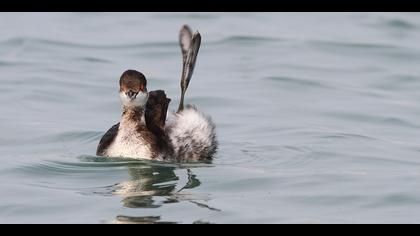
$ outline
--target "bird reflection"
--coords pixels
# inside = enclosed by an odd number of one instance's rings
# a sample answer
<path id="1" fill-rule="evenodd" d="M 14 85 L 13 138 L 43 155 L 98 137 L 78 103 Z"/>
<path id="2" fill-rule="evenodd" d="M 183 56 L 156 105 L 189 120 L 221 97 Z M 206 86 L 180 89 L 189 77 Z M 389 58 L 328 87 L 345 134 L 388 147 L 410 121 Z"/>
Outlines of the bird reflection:
<path id="1" fill-rule="evenodd" d="M 206 208 L 213 211 L 221 211 L 217 209 L 210 207 L 205 204 L 197 201 L 207 199 L 189 194 L 186 190 L 195 188 L 201 185 L 200 181 L 194 173 L 189 168 L 183 169 L 178 166 L 152 165 L 143 164 L 128 167 L 128 171 L 130 178 L 130 180 L 122 182 L 116 185 L 112 194 L 123 196 L 122 202 L 124 207 L 131 208 L 159 208 L 164 204 L 177 203 L 183 201 L 187 201 L 196 205 L 196 206 Z M 117 223 L 176 223 L 174 222 L 161 222 L 159 216 L 125 216 L 121 215 L 116 217 Z M 175 173 L 176 170 L 186 170 L 187 180 L 185 184 L 182 184 L 180 179 Z"/>
<path id="2" fill-rule="evenodd" d="M 161 206 L 157 204 L 153 201 L 153 197 L 158 196 L 172 196 L 173 192 L 176 188 L 177 183 L 179 179 L 176 175 L 174 167 L 160 166 L 141 166 L 137 167 L 129 167 L 128 172 L 131 178 L 129 181 L 125 181 L 118 184 L 115 193 L 116 194 L 124 196 L 123 203 L 125 207 L 134 208 L 156 208 Z"/>

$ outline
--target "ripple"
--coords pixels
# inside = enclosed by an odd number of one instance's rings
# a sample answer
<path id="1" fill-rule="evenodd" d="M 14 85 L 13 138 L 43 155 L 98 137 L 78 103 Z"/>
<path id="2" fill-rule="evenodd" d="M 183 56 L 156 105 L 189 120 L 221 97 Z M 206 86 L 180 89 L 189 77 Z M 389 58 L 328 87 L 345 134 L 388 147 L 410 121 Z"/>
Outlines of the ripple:
<path id="1" fill-rule="evenodd" d="M 357 113 L 343 112 L 325 112 L 324 114 L 327 116 L 334 117 L 342 119 L 345 119 L 350 121 L 365 122 L 374 124 L 375 123 L 379 123 L 396 126 L 410 128 L 420 128 L 420 126 L 414 123 L 410 122 L 405 119 L 396 117 L 383 117 L 376 115 L 361 114 Z"/>
<path id="2" fill-rule="evenodd" d="M 225 44 L 242 44 L 247 45 L 252 44 L 250 45 L 263 44 L 271 43 L 286 42 L 290 42 L 291 40 L 280 38 L 270 37 L 255 35 L 233 35 L 235 36 L 230 36 L 220 39 L 221 40 L 211 41 L 207 42 L 206 44 L 212 45 Z"/>
<path id="3" fill-rule="evenodd" d="M 43 137 L 39 137 L 35 140 L 33 141 L 40 143 L 66 143 L 70 142 L 85 143 L 89 143 L 93 141 L 99 140 L 102 136 L 104 132 L 90 131 L 73 131 L 69 132 L 62 132 L 57 134 L 45 136 Z"/>
<path id="4" fill-rule="evenodd" d="M 399 75 L 394 75 L 385 77 L 387 78 L 382 78 L 380 81 L 376 81 L 371 84 L 372 87 L 388 91 L 402 91 L 419 90 L 420 86 L 420 81 L 419 77 L 412 75 L 405 75 L 401 74 Z"/>
<path id="5" fill-rule="evenodd" d="M 143 48 L 156 47 L 160 48 L 165 47 L 172 47 L 170 48 L 176 47 L 177 43 L 176 41 L 159 41 L 140 43 L 113 44 L 104 45 L 96 44 L 80 43 L 69 41 L 63 41 L 50 39 L 40 38 L 16 37 L 0 42 L 0 47 L 1 45 L 12 46 L 22 46 L 26 43 L 32 43 L 38 45 L 42 45 L 48 47 L 52 46 L 56 46 L 68 48 L 93 49 L 126 49 Z"/>
<path id="6" fill-rule="evenodd" d="M 420 162 L 414 161 L 405 160 L 399 159 L 395 159 L 391 157 L 387 157 L 383 156 L 377 157 L 371 155 L 369 156 L 362 156 L 358 158 L 362 158 L 364 161 L 368 161 L 371 163 L 390 165 L 394 165 L 411 166 L 416 166 L 420 165 Z"/>
<path id="7" fill-rule="evenodd" d="M 330 134 L 322 135 L 318 138 L 325 139 L 356 139 L 373 140 L 380 140 L 380 139 L 373 137 L 359 134 L 349 133 L 332 133 Z"/>
<path id="8" fill-rule="evenodd" d="M 214 165 L 203 163 L 180 163 L 145 160 L 132 160 L 124 158 L 109 158 L 86 155 L 78 156 L 79 162 L 69 162 L 52 160 L 34 164 L 32 163 L 23 165 L 18 168 L 20 171 L 43 175 L 46 174 L 63 174 L 84 173 L 101 172 L 113 170 L 119 170 L 128 168 L 145 169 L 169 170 L 180 169 L 205 168 L 211 167 Z"/>
<path id="9" fill-rule="evenodd" d="M 390 19 L 392 20 L 388 20 L 381 23 L 392 28 L 408 30 L 413 30 L 418 28 L 418 27 L 410 22 L 406 21 L 407 20 L 397 19 Z"/>
<path id="10" fill-rule="evenodd" d="M 89 174 L 97 172 L 101 173 L 106 171 L 110 171 L 112 167 L 119 167 L 125 165 L 121 165 L 116 164 L 112 165 L 110 164 L 106 165 L 102 164 L 81 164 L 68 162 L 54 161 L 45 161 L 35 164 L 27 164 L 20 167 L 17 169 L 21 172 L 28 174 L 30 173 L 34 175 L 44 176 L 53 175 L 68 175 L 81 174 L 85 173 Z"/>
<path id="11" fill-rule="evenodd" d="M 204 200 L 208 198 L 207 196 L 191 195 L 184 191 L 200 186 L 201 182 L 197 178 L 192 172 L 196 168 L 210 167 L 210 165 L 182 165 L 175 163 L 165 163 L 154 161 L 135 161 L 106 158 L 102 158 L 91 156 L 83 156 L 79 158 L 87 162 L 44 161 L 37 163 L 23 164 L 8 173 L 21 173 L 32 178 L 28 186 L 48 189 L 74 192 L 83 195 L 120 196 L 125 198 L 125 206 L 134 208 L 143 206 L 158 207 L 166 202 L 146 199 L 157 196 L 167 196 L 166 200 L 175 201 L 175 202 L 182 201 Z M 187 176 L 180 176 L 174 171 L 179 170 L 186 170 Z M 98 186 L 98 183 L 107 183 Z M 79 183 L 76 179 L 83 180 Z M 72 184 L 67 183 L 71 179 Z M 185 182 L 185 185 L 177 186 Z"/>
<path id="12" fill-rule="evenodd" d="M 99 63 L 103 63 L 108 64 L 112 63 L 112 61 L 101 58 L 93 57 L 83 57 L 79 59 L 81 59 L 81 60 L 89 62 Z"/>
<path id="13" fill-rule="evenodd" d="M 327 46 L 334 47 L 344 48 L 355 49 L 361 49 L 365 50 L 367 49 L 388 50 L 400 50 L 405 48 L 399 46 L 388 44 L 375 43 L 357 42 L 347 42 L 333 41 L 313 40 L 309 40 L 311 41 L 306 41 L 307 44 L 315 46 L 322 48 L 324 46 L 329 47 Z"/>
<path id="14" fill-rule="evenodd" d="M 326 52 L 330 52 L 337 53 L 343 56 L 359 56 L 357 57 L 364 56 L 373 57 L 377 59 L 385 57 L 392 60 L 420 60 L 420 54 L 418 49 L 413 48 L 409 48 L 401 46 L 388 44 L 378 43 L 352 42 L 323 41 L 321 40 L 311 40 L 305 42 L 316 50 L 322 50 Z"/>
<path id="15" fill-rule="evenodd" d="M 223 104 L 223 106 L 235 106 L 240 105 L 244 103 L 243 99 L 234 98 L 230 98 L 218 96 L 194 96 L 190 98 L 189 99 L 190 103 L 195 104 L 201 104 L 199 105 L 203 107 L 214 106 L 215 104 L 219 104 L 216 106 L 220 106 L 220 104 Z"/>
<path id="16" fill-rule="evenodd" d="M 275 76 L 272 76 L 264 78 L 265 80 L 274 81 L 274 82 L 284 84 L 284 86 L 288 87 L 303 88 L 307 87 L 312 88 L 317 88 L 330 89 L 331 87 L 320 82 L 316 80 L 312 80 L 299 78 L 287 77 Z"/>
<path id="17" fill-rule="evenodd" d="M 370 203 L 366 204 L 364 204 L 364 207 L 371 208 L 380 208 L 387 207 L 408 206 L 412 205 L 413 206 L 417 206 L 420 204 L 420 200 L 416 197 L 411 194 L 399 193 L 395 193 L 393 194 L 389 194 L 378 199 L 376 199 Z"/>
<path id="18" fill-rule="evenodd" d="M 302 195 L 296 195 L 284 198 L 288 201 L 290 201 L 298 203 L 307 205 L 311 205 L 315 204 L 317 205 L 332 206 L 332 205 L 336 206 L 340 206 L 344 204 L 356 203 L 356 204 L 360 202 L 366 201 L 367 197 L 368 196 L 362 195 L 337 195 L 332 194 L 330 195 L 314 195 L 310 196 Z"/>
<path id="19" fill-rule="evenodd" d="M 1 62 L 0 60 L 0 67 L 6 67 L 23 66 L 31 66 L 37 63 L 32 63 L 21 61 L 6 61 L 2 60 Z"/>

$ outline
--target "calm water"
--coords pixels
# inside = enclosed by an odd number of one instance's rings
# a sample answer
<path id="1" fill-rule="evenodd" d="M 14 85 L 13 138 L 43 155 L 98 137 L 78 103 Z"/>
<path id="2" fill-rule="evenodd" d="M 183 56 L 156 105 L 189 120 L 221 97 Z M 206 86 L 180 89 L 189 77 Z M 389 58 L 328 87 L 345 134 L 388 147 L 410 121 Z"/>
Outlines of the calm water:
<path id="1" fill-rule="evenodd" d="M 0 13 L 0 129 L 1 164 L 0 169 L 0 223 L 6 223 L 349 223 L 420 223 L 420 14 L 411 13 L 223 13 L 120 13 Z M 178 165 L 144 161 L 106 160 L 94 156 L 97 143 L 105 131 L 119 120 L 118 78 L 123 71 L 130 68 L 142 71 L 149 79 L 149 90 L 164 89 L 172 99 L 171 110 L 178 106 L 181 57 L 177 40 L 178 30 L 185 22 L 201 32 L 203 40 L 195 72 L 187 95 L 187 101 L 197 105 L 216 120 L 220 150 L 211 164 Z"/>

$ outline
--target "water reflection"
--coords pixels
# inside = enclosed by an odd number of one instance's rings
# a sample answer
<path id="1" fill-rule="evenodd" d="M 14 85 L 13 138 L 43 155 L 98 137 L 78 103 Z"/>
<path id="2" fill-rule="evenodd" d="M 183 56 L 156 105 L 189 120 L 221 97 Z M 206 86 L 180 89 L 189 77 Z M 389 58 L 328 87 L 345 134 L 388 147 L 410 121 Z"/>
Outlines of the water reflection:
<path id="1" fill-rule="evenodd" d="M 155 208 L 160 207 L 161 204 L 156 204 L 153 200 L 153 196 L 172 196 L 176 188 L 179 177 L 175 173 L 175 167 L 149 166 L 142 166 L 138 167 L 129 167 L 128 172 L 130 176 L 130 180 L 122 182 L 117 185 L 114 193 L 125 197 L 122 201 L 125 207 L 134 208 Z"/>
<path id="2" fill-rule="evenodd" d="M 161 220 L 162 212 L 158 210 L 151 215 L 134 209 L 147 209 L 151 210 L 159 208 L 166 204 L 191 203 L 192 208 L 197 207 L 212 211 L 220 211 L 220 210 L 207 205 L 206 201 L 210 200 L 210 195 L 191 190 L 203 185 L 196 174 L 200 168 L 212 168 L 211 163 L 181 164 L 146 161 L 128 161 L 124 159 L 112 159 L 88 155 L 78 157 L 79 161 L 73 162 L 68 162 L 52 160 L 22 165 L 13 171 L 27 176 L 37 180 L 34 184 L 31 180 L 30 186 L 35 186 L 39 188 L 56 191 L 67 191 L 87 196 L 118 197 L 126 213 L 113 217 L 112 223 L 178 223 Z M 76 185 L 67 183 L 70 176 L 77 180 L 83 180 Z M 198 220 L 192 223 L 209 223 Z"/>
<path id="3" fill-rule="evenodd" d="M 212 211 L 220 211 L 220 210 L 209 206 L 201 201 L 210 199 L 206 196 L 197 196 L 187 191 L 199 187 L 201 183 L 196 174 L 193 173 L 192 168 L 188 168 L 177 166 L 155 165 L 145 165 L 128 166 L 128 171 L 130 179 L 116 185 L 113 194 L 123 196 L 122 203 L 124 207 L 131 208 L 158 208 L 166 204 L 178 203 L 184 201 L 188 201 L 198 207 L 205 208 Z M 132 216 L 120 215 L 116 217 L 117 223 L 177 223 L 175 222 L 164 222 L 160 221 L 160 216 Z M 176 173 L 185 173 L 185 175 L 181 174 L 177 175 Z M 194 222 L 197 223 L 208 223 L 206 222 Z"/>
<path id="4" fill-rule="evenodd" d="M 170 222 L 160 221 L 161 217 L 159 216 L 149 216 L 141 217 L 123 216 L 117 216 L 116 219 L 118 221 L 114 223 L 120 223 L 141 224 L 176 224 L 176 222 Z"/>

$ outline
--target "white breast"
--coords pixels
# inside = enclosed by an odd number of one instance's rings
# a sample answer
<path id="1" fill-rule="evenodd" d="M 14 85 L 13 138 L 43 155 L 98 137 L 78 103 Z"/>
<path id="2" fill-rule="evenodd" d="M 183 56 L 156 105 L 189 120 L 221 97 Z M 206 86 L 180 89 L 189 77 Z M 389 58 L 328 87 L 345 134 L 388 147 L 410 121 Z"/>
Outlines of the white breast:
<path id="1" fill-rule="evenodd" d="M 152 159 L 153 157 L 150 144 L 148 143 L 142 138 L 140 133 L 136 132 L 135 127 L 131 127 L 126 125 L 120 127 L 119 131 L 114 141 L 107 150 L 106 155 L 112 157 L 134 158 L 137 159 Z"/>

